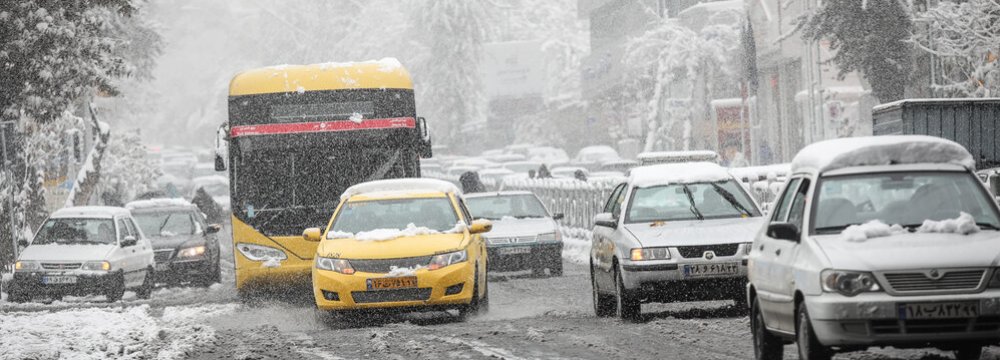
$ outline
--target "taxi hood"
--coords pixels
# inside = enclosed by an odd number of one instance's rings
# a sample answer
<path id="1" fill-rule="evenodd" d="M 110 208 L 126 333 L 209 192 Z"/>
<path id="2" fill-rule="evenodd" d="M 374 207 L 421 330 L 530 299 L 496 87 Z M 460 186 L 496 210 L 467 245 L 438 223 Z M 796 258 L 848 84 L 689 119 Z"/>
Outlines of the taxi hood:
<path id="1" fill-rule="evenodd" d="M 49 261 L 54 261 L 61 262 L 65 261 L 76 262 L 106 260 L 108 255 L 118 246 L 115 244 L 44 244 L 40 245 L 31 245 L 24 249 L 18 260 Z"/>
<path id="2" fill-rule="evenodd" d="M 399 237 L 387 240 L 358 240 L 353 238 L 331 239 L 323 239 L 317 250 L 318 256 L 348 259 L 389 259 L 426 256 L 463 249 L 468 243 L 469 235 L 464 232 L 459 233 L 450 233 L 422 235 Z"/>
<path id="3" fill-rule="evenodd" d="M 753 217 L 751 218 L 709 219 L 698 221 L 683 221 L 656 223 L 645 223 L 628 224 L 624 227 L 636 238 L 643 247 L 709 245 L 753 242 L 755 236 L 763 224 L 763 217 Z"/>
<path id="4" fill-rule="evenodd" d="M 832 268 L 847 270 L 870 271 L 886 271 L 931 268 L 978 267 L 996 266 L 1000 257 L 1000 231 L 983 230 L 979 232 L 967 235 L 948 233 L 905 233 L 867 239 L 862 241 L 852 241 L 847 237 L 839 234 L 831 235 L 820 235 L 811 237 L 826 256 Z"/>
<path id="5" fill-rule="evenodd" d="M 558 224 L 550 218 L 526 218 L 522 219 L 512 218 L 505 218 L 498 220 L 492 220 L 492 230 L 483 236 L 491 238 L 502 237 L 510 237 L 532 235 L 555 232 L 558 228 Z"/>

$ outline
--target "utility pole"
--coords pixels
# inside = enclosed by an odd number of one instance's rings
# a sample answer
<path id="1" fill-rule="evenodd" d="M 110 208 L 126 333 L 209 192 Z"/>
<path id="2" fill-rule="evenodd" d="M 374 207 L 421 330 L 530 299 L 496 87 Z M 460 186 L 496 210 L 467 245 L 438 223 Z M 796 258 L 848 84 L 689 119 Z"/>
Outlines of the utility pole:
<path id="1" fill-rule="evenodd" d="M 7 176 L 7 181 L 11 190 L 10 196 L 6 196 L 7 200 L 7 208 L 9 213 L 8 222 L 11 240 L 13 258 L 16 259 L 19 251 L 16 236 L 16 230 L 13 213 L 14 212 L 13 203 L 13 189 L 14 183 L 12 163 L 8 154 L 6 131 L 7 125 L 13 125 L 17 122 L 11 120 L 0 122 L 0 147 L 2 147 L 3 157 L 3 163 Z"/>

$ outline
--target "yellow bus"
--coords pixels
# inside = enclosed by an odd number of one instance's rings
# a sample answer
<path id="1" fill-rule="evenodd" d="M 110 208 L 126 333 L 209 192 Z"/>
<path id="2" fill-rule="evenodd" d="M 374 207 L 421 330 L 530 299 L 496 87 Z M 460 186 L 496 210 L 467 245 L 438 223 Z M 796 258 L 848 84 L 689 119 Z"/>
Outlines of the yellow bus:
<path id="1" fill-rule="evenodd" d="M 304 229 L 323 226 L 329 221 L 343 191 L 354 184 L 371 180 L 420 176 L 419 157 L 429 157 L 431 145 L 425 121 L 416 115 L 412 82 L 407 70 L 393 58 L 375 61 L 268 67 L 242 72 L 232 79 L 229 91 L 229 117 L 223 135 L 228 153 L 227 158 L 216 162 L 219 170 L 229 169 L 236 285 L 239 295 L 244 298 L 263 290 L 272 295 L 299 288 L 308 295 L 310 287 L 310 270 L 318 242 L 306 240 L 302 235 Z"/>

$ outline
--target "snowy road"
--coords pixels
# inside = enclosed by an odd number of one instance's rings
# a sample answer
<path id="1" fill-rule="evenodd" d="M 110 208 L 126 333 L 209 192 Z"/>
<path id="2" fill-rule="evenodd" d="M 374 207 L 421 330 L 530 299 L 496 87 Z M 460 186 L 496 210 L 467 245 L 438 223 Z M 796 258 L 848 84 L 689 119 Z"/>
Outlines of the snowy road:
<path id="1" fill-rule="evenodd" d="M 639 324 L 595 317 L 591 311 L 590 286 L 586 267 L 578 264 L 580 254 L 568 254 L 563 278 L 538 278 L 517 275 L 491 276 L 491 313 L 460 323 L 448 314 L 413 314 L 379 318 L 325 319 L 317 315 L 311 303 L 268 302 L 253 306 L 240 305 L 233 295 L 232 283 L 218 284 L 209 289 L 177 288 L 158 290 L 151 301 L 140 301 L 129 295 L 121 304 L 104 304 L 101 298 L 70 298 L 50 303 L 19 304 L 0 303 L 0 358 L 11 359 L 91 359 L 114 358 L 137 359 L 426 359 L 435 358 L 478 359 L 493 358 L 516 359 L 597 359 L 620 358 L 651 359 L 748 359 L 752 357 L 747 318 L 726 302 L 642 306 L 645 316 Z M 948 359 L 950 354 L 927 350 L 880 350 L 839 355 L 837 359 Z M 1000 359 L 1000 349 L 990 349 L 983 359 Z M 786 358 L 795 359 L 792 346 L 788 346 Z"/>

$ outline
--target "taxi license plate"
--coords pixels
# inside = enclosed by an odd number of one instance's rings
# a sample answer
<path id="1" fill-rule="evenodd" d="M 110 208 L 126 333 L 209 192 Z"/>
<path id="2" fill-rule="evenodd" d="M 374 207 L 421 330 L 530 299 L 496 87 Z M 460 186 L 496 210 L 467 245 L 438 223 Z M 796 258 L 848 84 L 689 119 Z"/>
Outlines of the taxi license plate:
<path id="1" fill-rule="evenodd" d="M 366 280 L 367 288 L 368 291 L 377 290 L 395 289 L 404 288 L 413 288 L 417 287 L 417 277 L 412 276 L 410 277 L 398 277 L 376 278 L 370 278 Z"/>
<path id="2" fill-rule="evenodd" d="M 41 279 L 42 284 L 74 284 L 77 282 L 77 278 L 73 276 L 43 276 Z"/>
<path id="3" fill-rule="evenodd" d="M 688 278 L 707 277 L 716 276 L 735 275 L 739 273 L 739 263 L 715 263 L 713 264 L 691 264 L 683 266 L 683 273 L 684 277 Z"/>
<path id="4" fill-rule="evenodd" d="M 900 320 L 942 319 L 955 318 L 971 318 L 979 316 L 979 302 L 941 302 L 939 303 L 924 303 L 898 304 L 898 312 Z"/>
<path id="5" fill-rule="evenodd" d="M 531 247 L 507 247 L 505 248 L 500 248 L 498 252 L 502 255 L 527 254 L 531 253 Z"/>

